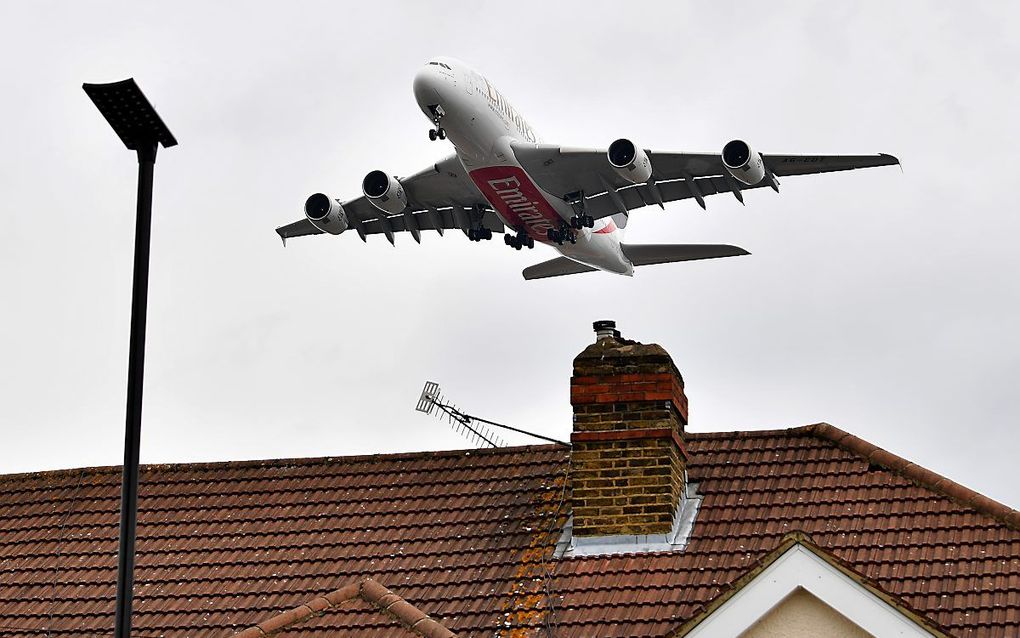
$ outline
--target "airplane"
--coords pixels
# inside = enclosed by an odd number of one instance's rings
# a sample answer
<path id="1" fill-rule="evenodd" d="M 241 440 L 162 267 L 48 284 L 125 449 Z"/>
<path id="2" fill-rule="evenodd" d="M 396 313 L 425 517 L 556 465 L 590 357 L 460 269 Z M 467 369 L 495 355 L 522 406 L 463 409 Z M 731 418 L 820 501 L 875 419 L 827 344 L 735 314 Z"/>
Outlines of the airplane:
<path id="1" fill-rule="evenodd" d="M 432 58 L 414 77 L 413 90 L 417 104 L 432 124 L 428 138 L 453 142 L 454 153 L 423 170 L 402 179 L 377 169 L 364 176 L 361 195 L 345 202 L 320 192 L 308 197 L 304 206 L 305 218 L 276 229 L 282 239 L 318 234 L 339 235 L 352 227 L 364 242 L 369 235 L 382 234 L 392 245 L 397 232 L 407 232 L 420 244 L 422 230 L 461 230 L 472 241 L 492 240 L 494 233 L 504 233 L 504 243 L 516 250 L 535 247 L 536 241 L 554 247 L 562 256 L 528 267 L 522 273 L 528 280 L 602 270 L 631 277 L 638 266 L 750 254 L 740 247 L 720 244 L 626 244 L 622 239 L 631 213 L 638 208 L 692 198 L 705 210 L 708 196 L 727 192 L 744 204 L 743 190 L 767 187 L 779 192 L 779 177 L 900 164 L 893 155 L 782 155 L 757 153 L 743 140 L 728 141 L 720 153 L 680 153 L 645 150 L 626 138 L 617 139 L 605 149 L 572 148 L 541 143 L 532 127 L 489 80 L 463 62 L 447 57 Z"/>

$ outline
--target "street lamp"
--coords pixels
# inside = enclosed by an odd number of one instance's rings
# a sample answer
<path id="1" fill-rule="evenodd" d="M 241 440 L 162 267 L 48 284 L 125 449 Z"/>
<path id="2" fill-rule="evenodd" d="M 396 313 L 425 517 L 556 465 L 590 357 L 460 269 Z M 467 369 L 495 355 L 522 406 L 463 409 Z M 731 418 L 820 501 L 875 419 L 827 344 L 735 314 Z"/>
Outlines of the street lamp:
<path id="1" fill-rule="evenodd" d="M 139 164 L 130 335 L 127 401 L 120 526 L 120 536 L 115 629 L 115 638 L 130 638 L 134 569 L 143 378 L 153 174 L 157 148 L 160 143 L 165 148 L 177 145 L 175 139 L 132 78 L 119 82 L 104 84 L 83 84 L 83 88 L 128 149 L 136 151 Z"/>

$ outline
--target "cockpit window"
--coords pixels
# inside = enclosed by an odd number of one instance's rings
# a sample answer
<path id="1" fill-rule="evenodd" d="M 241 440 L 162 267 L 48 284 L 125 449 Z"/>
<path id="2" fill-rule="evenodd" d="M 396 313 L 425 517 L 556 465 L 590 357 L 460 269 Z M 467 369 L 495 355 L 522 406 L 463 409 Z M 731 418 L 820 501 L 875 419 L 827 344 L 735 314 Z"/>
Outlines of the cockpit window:
<path id="1" fill-rule="evenodd" d="M 448 70 L 452 70 L 452 68 L 448 65 L 444 63 L 435 61 L 431 61 L 427 63 L 429 64 L 427 65 L 436 65 Z"/>

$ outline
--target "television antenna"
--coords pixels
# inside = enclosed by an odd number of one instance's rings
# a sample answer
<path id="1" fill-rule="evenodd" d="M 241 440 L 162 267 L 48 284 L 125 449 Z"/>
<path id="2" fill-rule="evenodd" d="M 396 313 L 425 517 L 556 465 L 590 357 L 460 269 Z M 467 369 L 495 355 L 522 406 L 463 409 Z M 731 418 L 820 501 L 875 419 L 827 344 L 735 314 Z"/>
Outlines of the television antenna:
<path id="1" fill-rule="evenodd" d="M 490 447 L 502 447 L 506 445 L 501 438 L 493 432 L 491 428 L 499 428 L 526 435 L 566 447 L 571 447 L 568 443 L 521 429 L 502 424 L 465 413 L 459 409 L 450 401 L 442 395 L 439 384 L 431 381 L 427 381 L 416 405 L 416 411 L 435 416 L 440 419 L 445 418 L 457 432 L 479 445 L 483 443 Z"/>

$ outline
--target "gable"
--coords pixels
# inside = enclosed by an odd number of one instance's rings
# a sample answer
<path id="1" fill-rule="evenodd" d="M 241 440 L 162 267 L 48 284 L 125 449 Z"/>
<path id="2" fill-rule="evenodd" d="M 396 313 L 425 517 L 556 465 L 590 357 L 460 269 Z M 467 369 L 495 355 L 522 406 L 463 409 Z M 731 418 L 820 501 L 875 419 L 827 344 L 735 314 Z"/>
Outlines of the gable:
<path id="1" fill-rule="evenodd" d="M 814 638 L 818 636 L 825 636 L 829 638 L 875 638 L 805 589 L 798 587 L 736 638 Z"/>
<path id="2" fill-rule="evenodd" d="M 797 636 L 825 635 L 852 638 L 866 638 L 872 636 L 910 638 L 930 638 L 934 635 L 881 597 L 800 543 L 792 545 L 716 609 L 687 631 L 680 634 L 688 638 L 765 638 L 776 635 Z M 782 622 L 794 623 L 789 627 L 783 628 Z M 828 633 L 835 629 L 845 633 Z M 812 599 L 822 604 L 812 604 Z M 797 629 L 804 633 L 793 633 Z"/>

